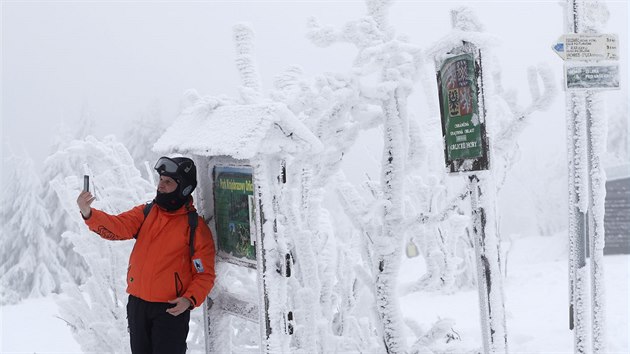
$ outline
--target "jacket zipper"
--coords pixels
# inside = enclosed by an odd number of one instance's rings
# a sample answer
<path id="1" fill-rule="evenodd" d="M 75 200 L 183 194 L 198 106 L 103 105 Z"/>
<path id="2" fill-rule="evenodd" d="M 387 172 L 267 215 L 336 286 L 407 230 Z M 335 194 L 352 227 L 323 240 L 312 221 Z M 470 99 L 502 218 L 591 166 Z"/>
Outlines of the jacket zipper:
<path id="1" fill-rule="evenodd" d="M 181 293 L 183 289 L 183 284 L 177 272 L 175 272 L 174 275 L 175 285 L 176 297 L 180 297 L 182 295 Z"/>

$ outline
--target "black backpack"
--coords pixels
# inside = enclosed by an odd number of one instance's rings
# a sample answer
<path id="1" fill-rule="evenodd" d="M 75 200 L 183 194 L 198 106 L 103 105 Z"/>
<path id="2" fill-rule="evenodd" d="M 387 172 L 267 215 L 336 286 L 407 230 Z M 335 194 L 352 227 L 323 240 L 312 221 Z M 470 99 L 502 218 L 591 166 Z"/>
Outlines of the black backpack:
<path id="1" fill-rule="evenodd" d="M 198 215 L 196 211 L 188 211 L 188 217 L 190 233 L 189 239 L 190 253 L 191 259 L 194 254 L 194 245 L 195 233 L 198 222 Z M 153 201 L 145 204 L 143 211 L 145 220 L 150 212 L 153 206 Z M 133 236 L 136 240 L 139 234 L 137 233 Z M 142 226 L 141 224 L 138 233 Z"/>

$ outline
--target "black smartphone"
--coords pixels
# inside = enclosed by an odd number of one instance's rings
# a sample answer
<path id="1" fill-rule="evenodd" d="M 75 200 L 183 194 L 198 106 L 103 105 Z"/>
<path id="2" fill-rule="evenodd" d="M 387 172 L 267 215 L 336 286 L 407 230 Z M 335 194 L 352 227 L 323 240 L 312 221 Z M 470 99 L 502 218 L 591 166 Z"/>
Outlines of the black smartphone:
<path id="1" fill-rule="evenodd" d="M 83 190 L 87 192 L 89 192 L 89 175 L 84 175 L 84 181 Z"/>

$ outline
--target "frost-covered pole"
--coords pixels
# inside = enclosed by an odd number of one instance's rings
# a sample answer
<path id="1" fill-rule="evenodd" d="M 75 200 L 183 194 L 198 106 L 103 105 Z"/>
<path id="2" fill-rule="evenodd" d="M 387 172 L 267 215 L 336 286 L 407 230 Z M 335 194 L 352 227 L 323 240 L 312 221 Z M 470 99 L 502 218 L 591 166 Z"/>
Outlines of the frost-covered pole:
<path id="1" fill-rule="evenodd" d="M 475 92 L 478 106 L 477 111 L 481 125 L 480 136 L 480 141 L 482 148 L 481 156 L 476 159 L 480 167 L 471 169 L 489 169 L 469 176 L 472 218 L 472 229 L 474 236 L 478 278 L 478 286 L 482 327 L 482 333 L 485 353 L 508 353 L 508 347 L 503 282 L 501 267 L 501 256 L 499 231 L 497 226 L 496 197 L 496 186 L 494 175 L 490 169 L 490 158 L 491 152 L 485 130 L 485 120 L 487 110 L 492 108 L 487 107 L 484 95 L 484 80 L 487 79 L 484 74 L 481 50 L 474 46 L 468 51 L 474 53 L 475 63 L 474 76 L 477 78 Z M 453 13 L 454 17 L 464 15 L 465 11 Z M 475 124 L 475 117 L 473 112 L 472 124 Z M 470 44 L 465 42 L 464 49 Z"/>
<path id="2" fill-rule="evenodd" d="M 567 137 L 569 168 L 568 172 L 569 202 L 569 224 L 568 228 L 569 238 L 569 292 L 570 300 L 569 317 L 570 321 L 569 326 L 574 332 L 575 337 L 574 342 L 576 353 L 582 353 L 586 352 L 589 339 L 587 306 L 588 300 L 588 274 L 586 264 L 586 254 L 587 248 L 586 235 L 588 199 L 586 162 L 586 129 L 584 95 L 579 93 L 567 93 Z"/>
<path id="3" fill-rule="evenodd" d="M 567 91 L 566 95 L 567 119 L 567 131 L 569 206 L 569 221 L 568 226 L 569 248 L 569 295 L 570 299 L 569 314 L 569 326 L 574 332 L 574 347 L 576 353 L 586 353 L 589 339 L 587 306 L 588 296 L 588 277 L 586 265 L 586 225 L 588 204 L 587 200 L 588 192 L 587 185 L 586 137 L 584 93 Z M 567 32 L 578 33 L 577 5 L 575 0 L 569 0 L 567 6 Z"/>
<path id="4" fill-rule="evenodd" d="M 496 213 L 494 202 L 496 196 L 493 192 L 495 188 L 493 183 L 489 183 L 477 175 L 469 175 L 470 185 L 471 206 L 473 217 L 473 229 L 477 262 L 478 287 L 480 304 L 480 310 L 484 348 L 484 353 L 507 353 L 507 337 L 503 296 L 503 287 L 499 259 L 500 255 L 496 224 Z"/>
<path id="5" fill-rule="evenodd" d="M 284 224 L 277 219 L 281 213 L 279 202 L 282 181 L 279 177 L 282 161 L 280 156 L 275 155 L 259 159 L 255 165 L 255 179 L 261 214 L 260 217 L 262 237 L 257 250 L 261 255 L 258 262 L 260 303 L 265 307 L 260 309 L 260 320 L 265 323 L 260 327 L 263 340 L 261 351 L 268 353 L 290 353 L 290 335 L 285 324 L 288 320 L 287 315 L 291 311 L 287 286 L 287 279 L 285 257 L 287 251 Z"/>
<path id="6" fill-rule="evenodd" d="M 607 127 L 601 93 L 590 90 L 579 92 L 567 90 L 567 112 L 569 164 L 569 208 L 570 284 L 571 318 L 575 321 L 575 351 L 579 353 L 587 352 L 600 353 L 605 351 L 603 284 L 604 215 L 605 187 L 605 175 L 600 159 L 605 152 Z M 578 34 L 597 34 L 608 19 L 608 9 L 598 1 L 569 0 L 567 6 L 567 31 Z M 591 328 L 592 348 L 588 348 L 589 337 L 588 328 L 588 302 L 586 260 L 586 238 L 590 240 L 591 272 Z M 587 228 L 584 223 L 588 217 Z"/>
<path id="7" fill-rule="evenodd" d="M 605 244 L 604 213 L 605 214 L 606 177 L 601 161 L 601 157 L 605 153 L 606 147 L 607 125 L 606 118 L 602 111 L 604 106 L 600 93 L 587 93 L 587 148 L 590 175 L 589 188 L 589 202 L 590 210 L 589 227 L 591 263 L 592 326 L 592 353 L 604 353 L 606 348 L 605 337 L 605 331 L 604 274 L 604 265 L 603 252 Z"/>
<path id="8" fill-rule="evenodd" d="M 605 321 L 603 253 L 605 242 L 604 217 L 605 212 L 606 178 L 601 159 L 606 150 L 607 124 L 601 92 L 586 91 L 585 95 L 587 135 L 587 153 L 589 178 L 589 218 L 588 233 L 590 241 L 591 271 L 592 354 L 602 353 L 606 351 L 605 336 Z M 588 33 L 599 33 L 602 26 L 607 22 L 609 14 L 605 5 L 596 0 L 581 0 L 576 10 L 578 19 L 579 30 Z"/>
<path id="9" fill-rule="evenodd" d="M 439 100 L 442 119 L 442 134 L 444 145 L 444 153 L 447 172 L 456 174 L 467 173 L 469 180 L 469 191 L 471 198 L 472 220 L 472 230 L 474 234 L 477 267 L 481 326 L 484 349 L 484 353 L 506 353 L 508 349 L 503 290 L 500 261 L 500 246 L 496 221 L 496 187 L 489 163 L 490 150 L 486 132 L 486 107 L 484 97 L 484 82 L 487 78 L 482 66 L 482 51 L 474 44 L 463 39 L 456 42 L 449 42 L 448 46 L 438 46 L 433 56 L 436 62 Z M 458 30 L 480 32 L 481 26 L 469 9 L 463 8 L 452 11 L 453 27 Z"/>

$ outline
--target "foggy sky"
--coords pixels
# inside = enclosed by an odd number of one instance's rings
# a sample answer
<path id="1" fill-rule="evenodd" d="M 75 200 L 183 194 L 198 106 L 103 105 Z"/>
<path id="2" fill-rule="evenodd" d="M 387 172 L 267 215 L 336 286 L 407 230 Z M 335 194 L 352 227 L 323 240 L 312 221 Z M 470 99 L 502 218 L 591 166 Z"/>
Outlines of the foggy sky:
<path id="1" fill-rule="evenodd" d="M 2 158 L 4 162 L 9 147 L 14 152 L 27 152 L 39 165 L 50 152 L 50 144 L 62 129 L 71 130 L 84 118 L 94 119 L 96 137 L 124 133 L 125 123 L 157 107 L 163 120 L 173 120 L 177 115 L 182 94 L 193 87 L 202 95 L 235 95 L 240 84 L 234 61 L 232 26 L 240 22 L 250 23 L 255 33 L 255 51 L 264 91 L 272 87 L 273 78 L 291 65 L 300 65 L 310 77 L 326 72 L 348 73 L 356 52 L 352 45 L 336 44 L 329 48 L 318 48 L 306 39 L 306 23 L 309 16 L 316 16 L 323 25 L 330 24 L 336 28 L 365 14 L 364 3 L 360 1 L 100 1 L 1 1 L 2 97 Z M 388 20 L 398 34 L 405 34 L 411 42 L 425 49 L 447 34 L 451 27 L 449 10 L 464 4 L 474 9 L 484 25 L 486 33 L 498 36 L 502 40 L 495 52 L 501 65 L 504 87 L 518 90 L 518 99 L 522 106 L 530 102 L 526 72 L 528 66 L 546 62 L 553 70 L 558 87 L 562 84 L 562 61 L 551 49 L 552 44 L 565 32 L 563 11 L 559 1 L 395 1 Z M 515 173 L 527 179 L 529 162 L 548 152 L 559 153 L 566 151 L 564 94 L 561 89 L 549 112 L 533 114 L 532 122 L 521 137 L 523 165 L 515 168 Z M 618 33 L 621 47 L 622 91 L 606 91 L 606 99 L 612 106 L 627 102 L 628 4 L 625 0 L 607 1 L 611 14 L 607 32 Z M 410 105 L 410 114 L 420 116 L 428 114 L 422 86 L 419 82 Z M 379 152 L 367 158 L 380 160 Z"/>

